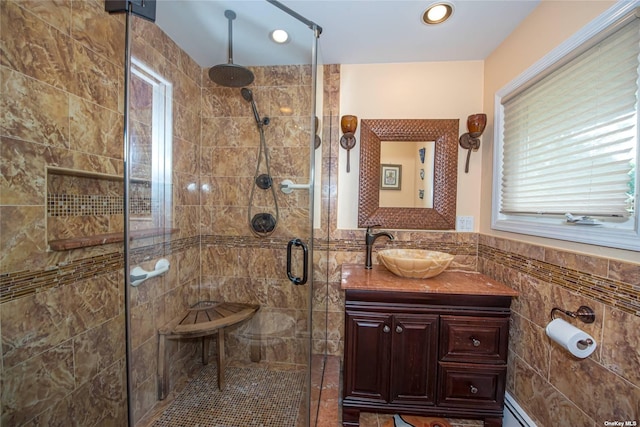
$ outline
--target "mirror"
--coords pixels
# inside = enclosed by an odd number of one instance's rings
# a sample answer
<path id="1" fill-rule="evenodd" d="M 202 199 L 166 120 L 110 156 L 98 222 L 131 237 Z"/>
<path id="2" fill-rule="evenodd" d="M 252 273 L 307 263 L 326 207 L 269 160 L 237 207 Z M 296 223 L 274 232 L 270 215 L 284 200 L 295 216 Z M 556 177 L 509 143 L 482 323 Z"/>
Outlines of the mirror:
<path id="1" fill-rule="evenodd" d="M 433 208 L 433 177 L 435 141 L 382 141 L 381 145 L 380 176 L 381 176 L 379 202 L 380 207 L 410 207 Z"/>
<path id="2" fill-rule="evenodd" d="M 425 229 L 442 230 L 455 229 L 457 178 L 458 137 L 459 123 L 458 119 L 361 119 L 361 134 L 358 224 L 361 228 L 376 225 L 387 228 L 404 229 Z M 381 190 L 381 187 L 402 185 L 400 172 L 397 168 L 398 163 L 386 163 L 381 156 L 383 141 L 385 145 L 385 152 L 393 149 L 394 144 L 409 141 L 423 142 L 433 141 L 432 207 L 402 207 L 381 205 L 381 193 L 390 189 Z M 388 173 L 386 186 L 382 180 L 383 170 Z M 415 152 L 416 158 L 420 161 L 420 152 Z M 383 162 L 387 168 L 382 167 Z"/>

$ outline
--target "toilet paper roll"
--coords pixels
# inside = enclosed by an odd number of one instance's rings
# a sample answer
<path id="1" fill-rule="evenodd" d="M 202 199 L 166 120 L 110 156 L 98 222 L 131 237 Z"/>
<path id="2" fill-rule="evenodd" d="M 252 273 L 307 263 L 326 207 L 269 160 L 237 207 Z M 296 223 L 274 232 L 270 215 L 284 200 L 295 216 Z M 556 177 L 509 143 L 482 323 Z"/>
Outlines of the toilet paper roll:
<path id="1" fill-rule="evenodd" d="M 576 357 L 581 358 L 585 358 L 592 354 L 595 350 L 597 345 L 595 339 L 588 334 L 565 321 L 561 319 L 554 319 L 546 326 L 546 333 L 549 337 Z M 589 339 L 592 344 L 586 344 Z"/>

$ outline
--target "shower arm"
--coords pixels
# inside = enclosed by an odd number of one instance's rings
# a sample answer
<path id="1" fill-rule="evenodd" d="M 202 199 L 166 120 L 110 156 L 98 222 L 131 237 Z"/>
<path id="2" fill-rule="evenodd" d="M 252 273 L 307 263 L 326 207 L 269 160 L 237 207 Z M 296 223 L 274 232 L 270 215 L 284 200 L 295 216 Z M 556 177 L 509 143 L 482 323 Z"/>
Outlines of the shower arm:
<path id="1" fill-rule="evenodd" d="M 228 20 L 228 64 L 233 64 L 233 39 L 232 22 L 236 15 L 228 16 L 225 12 L 225 16 L 227 16 Z"/>

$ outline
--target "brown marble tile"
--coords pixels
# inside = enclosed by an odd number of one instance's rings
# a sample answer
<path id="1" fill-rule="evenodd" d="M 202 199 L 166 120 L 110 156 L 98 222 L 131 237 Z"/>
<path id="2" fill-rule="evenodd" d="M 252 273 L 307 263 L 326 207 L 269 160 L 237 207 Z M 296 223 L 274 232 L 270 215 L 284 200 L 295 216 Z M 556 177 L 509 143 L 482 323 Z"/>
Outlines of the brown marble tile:
<path id="1" fill-rule="evenodd" d="M 603 335 L 600 342 L 601 352 L 601 363 L 608 369 L 640 388 L 640 317 L 612 308 L 607 307 L 606 311 L 603 315 L 604 319 Z"/>
<path id="2" fill-rule="evenodd" d="M 251 117 L 252 113 L 250 107 L 244 100 L 236 89 L 230 88 L 222 88 L 218 86 L 216 87 L 207 87 L 203 88 L 202 107 L 201 113 L 203 117 Z M 255 98 L 261 100 L 258 93 L 254 93 Z M 256 104 L 261 104 L 257 100 Z"/>
<path id="3" fill-rule="evenodd" d="M 2 232 L 0 236 L 0 271 L 7 272 L 26 270 L 41 270 L 48 264 L 49 256 L 46 252 L 46 226 L 44 220 L 45 210 L 44 206 L 0 206 L 0 228 Z"/>
<path id="4" fill-rule="evenodd" d="M 191 105 L 187 106 L 175 105 L 172 111 L 173 115 L 173 132 L 176 137 L 183 139 L 192 143 L 198 143 L 200 140 L 200 126 L 198 125 L 200 118 L 200 112 Z"/>
<path id="5" fill-rule="evenodd" d="M 126 425 L 126 405 L 124 373 L 124 361 L 114 364 L 94 378 L 91 382 L 81 385 L 70 394 L 42 413 L 37 415 L 29 425 L 67 425 L 71 419 L 80 425 L 87 425 L 92 424 L 97 420 L 103 420 L 96 425 L 109 426 Z"/>
<path id="6" fill-rule="evenodd" d="M 0 68 L 2 87 L 0 99 L 0 105 L 2 113 L 0 117 L 0 128 L 4 136 L 9 136 L 21 140 L 65 148 L 69 148 L 69 118 L 68 95 L 60 90 L 30 78 L 4 67 Z M 43 104 L 47 106 L 46 110 L 42 109 Z M 3 5 L 9 3 L 4 1 Z"/>
<path id="7" fill-rule="evenodd" d="M 47 217 L 47 241 L 71 238 L 105 234 L 109 232 L 109 220 L 108 216 L 98 215 L 81 216 Z"/>
<path id="8" fill-rule="evenodd" d="M 523 275 L 521 280 L 515 287 L 519 294 L 512 304 L 513 309 L 522 316 L 530 320 L 541 327 L 546 327 L 550 320 L 550 315 L 551 309 L 557 304 L 553 299 L 553 285 L 529 276 Z"/>
<path id="9" fill-rule="evenodd" d="M 133 348 L 132 363 L 132 377 L 131 379 L 133 388 L 137 388 L 143 385 L 147 381 L 157 379 L 158 341 L 155 333 L 154 336 L 140 345 Z M 135 332 L 135 329 L 131 329 Z"/>
<path id="10" fill-rule="evenodd" d="M 547 248 L 545 251 L 545 261 L 555 265 L 600 276 L 606 277 L 608 270 L 608 262 L 606 259 L 592 256 L 579 254 L 558 250 Z"/>
<path id="11" fill-rule="evenodd" d="M 73 352 L 71 340 L 65 342 L 53 348 L 14 366 L 10 367 L 5 366 L 3 370 L 2 393 L 2 425 L 20 425 L 31 419 L 37 414 L 60 401 L 74 389 Z"/>
<path id="12" fill-rule="evenodd" d="M 199 173 L 200 169 L 200 148 L 198 144 L 195 144 L 185 140 L 176 137 L 173 138 L 172 153 L 172 170 L 194 175 Z"/>
<path id="13" fill-rule="evenodd" d="M 203 227 L 207 230 L 213 230 L 213 233 L 218 234 L 237 236 L 249 235 L 247 223 L 244 221 L 238 221 L 238 218 L 247 218 L 247 208 L 225 206 L 216 208 L 203 209 L 204 214 L 203 217 Z M 205 217 L 206 213 L 208 213 L 209 217 Z"/>
<path id="14" fill-rule="evenodd" d="M 550 382 L 559 391 L 570 398 L 573 402 L 595 420 L 630 420 L 637 419 L 639 414 L 640 388 L 629 383 L 610 371 L 606 369 L 590 358 L 582 359 L 576 359 L 564 352 L 554 350 L 551 355 L 550 374 Z M 588 386 L 585 386 L 585 379 L 587 379 Z"/>
<path id="15" fill-rule="evenodd" d="M 125 333 L 125 320 L 123 315 L 114 318 L 89 330 L 85 333 L 79 335 L 74 338 L 74 352 L 75 380 L 77 384 L 82 384 L 89 381 L 96 376 L 101 374 L 105 370 L 109 369 L 114 363 L 120 360 L 124 360 L 125 354 L 125 344 L 122 338 Z"/>
<path id="16" fill-rule="evenodd" d="M 179 230 L 178 237 L 183 238 L 198 236 L 200 229 L 200 207 L 193 205 L 189 206 L 174 206 L 174 226 Z"/>
<path id="17" fill-rule="evenodd" d="M 257 149 L 251 148 L 215 148 L 212 153 L 212 161 L 214 166 L 212 169 L 213 176 L 245 176 L 250 177 L 254 175 L 258 153 Z"/>
<path id="18" fill-rule="evenodd" d="M 271 117 L 286 116 L 302 116 L 307 115 L 310 110 L 310 92 L 309 88 L 302 86 L 274 86 L 264 90 L 267 94 L 268 103 L 266 106 L 266 114 Z"/>
<path id="19" fill-rule="evenodd" d="M 0 60 L 1 64 L 56 88 L 69 91 L 72 81 L 72 58 L 74 57 L 71 38 L 66 34 L 49 25 L 21 7 L 21 2 L 5 1 L 1 3 L 0 24 L 2 30 L 2 39 Z M 57 3 L 58 8 L 52 5 L 48 10 L 54 10 L 58 13 L 58 18 L 68 13 L 69 4 Z M 25 5 L 32 5 L 36 2 L 32 2 Z"/>
<path id="20" fill-rule="evenodd" d="M 541 376 L 546 377 L 549 371 L 549 356 L 551 348 L 551 344 L 549 339 L 546 335 L 545 330 L 515 313 L 511 314 L 510 333 L 510 348 Z"/>
<path id="21" fill-rule="evenodd" d="M 595 423 L 570 400 L 560 391 L 555 388 L 533 370 L 525 363 L 518 360 L 516 364 L 515 380 L 517 389 L 511 392 L 516 400 L 529 416 L 533 418 L 537 425 L 546 426 L 560 425 L 581 426 L 590 426 Z"/>
<path id="22" fill-rule="evenodd" d="M 132 346 L 133 348 L 137 348 L 150 339 L 155 337 L 157 332 L 154 320 L 152 306 L 152 302 L 145 302 L 147 303 L 137 305 L 131 308 L 130 313 L 131 330 L 134 332 L 131 334 Z"/>
<path id="23" fill-rule="evenodd" d="M 198 206 L 200 205 L 200 184 L 198 175 L 180 173 L 174 170 L 172 174 L 173 204 L 175 206 L 193 205 Z"/>
<path id="24" fill-rule="evenodd" d="M 242 146 L 251 147 L 258 147 L 260 143 L 260 139 L 259 134 L 256 130 L 255 120 L 251 117 L 203 117 L 201 121 L 202 133 L 203 137 L 202 142 L 202 147 L 238 147 Z M 272 124 L 263 130 L 270 146 L 278 142 L 273 134 L 274 128 Z"/>
<path id="25" fill-rule="evenodd" d="M 122 138 L 123 130 L 123 117 L 118 113 L 88 102 L 72 95 L 69 102 L 70 130 L 70 149 L 113 158 L 123 160 Z"/>
<path id="26" fill-rule="evenodd" d="M 73 56 L 73 69 L 74 75 L 73 82 L 73 86 L 70 91 L 77 96 L 114 111 L 119 111 L 118 101 L 120 93 L 120 87 L 123 83 L 124 79 L 124 71 L 121 67 L 78 42 L 72 42 Z"/>
<path id="27" fill-rule="evenodd" d="M 640 290 L 640 264 L 634 264 L 616 260 L 609 260 L 609 266 L 608 277 L 623 282 L 636 286 L 636 290 Z"/>
<path id="28" fill-rule="evenodd" d="M 46 195 L 46 181 L 43 175 L 44 165 L 44 159 L 40 156 L 43 150 L 42 146 L 24 141 L 8 138 L 0 138 L 0 198 L 5 205 L 42 205 Z"/>
<path id="29" fill-rule="evenodd" d="M 101 55 L 124 68 L 125 24 L 124 16 L 120 14 L 111 15 L 104 12 L 104 6 L 98 2 L 90 1 L 72 2 L 71 34 L 74 39 L 84 44 Z"/>
<path id="30" fill-rule="evenodd" d="M 138 388 L 134 390 L 133 403 L 134 424 L 141 420 L 145 414 L 149 412 L 153 408 L 157 401 L 156 380 L 149 379 L 142 384 Z"/>
<path id="31" fill-rule="evenodd" d="M 66 35 L 70 35 L 71 13 L 71 0 L 53 0 L 45 2 L 38 0 L 21 0 L 16 2 L 21 7 L 37 16 L 38 18 L 59 30 Z"/>

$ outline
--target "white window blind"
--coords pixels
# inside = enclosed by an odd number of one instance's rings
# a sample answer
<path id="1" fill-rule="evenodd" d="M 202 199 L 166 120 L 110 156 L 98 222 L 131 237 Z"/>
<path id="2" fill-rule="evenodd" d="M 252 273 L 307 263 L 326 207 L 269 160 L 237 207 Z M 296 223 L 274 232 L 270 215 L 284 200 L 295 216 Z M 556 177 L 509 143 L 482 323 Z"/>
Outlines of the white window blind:
<path id="1" fill-rule="evenodd" d="M 503 104 L 503 153 L 500 212 L 507 214 L 565 214 L 626 217 L 633 214 L 632 182 L 637 141 L 640 34 L 640 20 L 634 19 L 627 25 L 521 92 L 508 98 Z"/>

